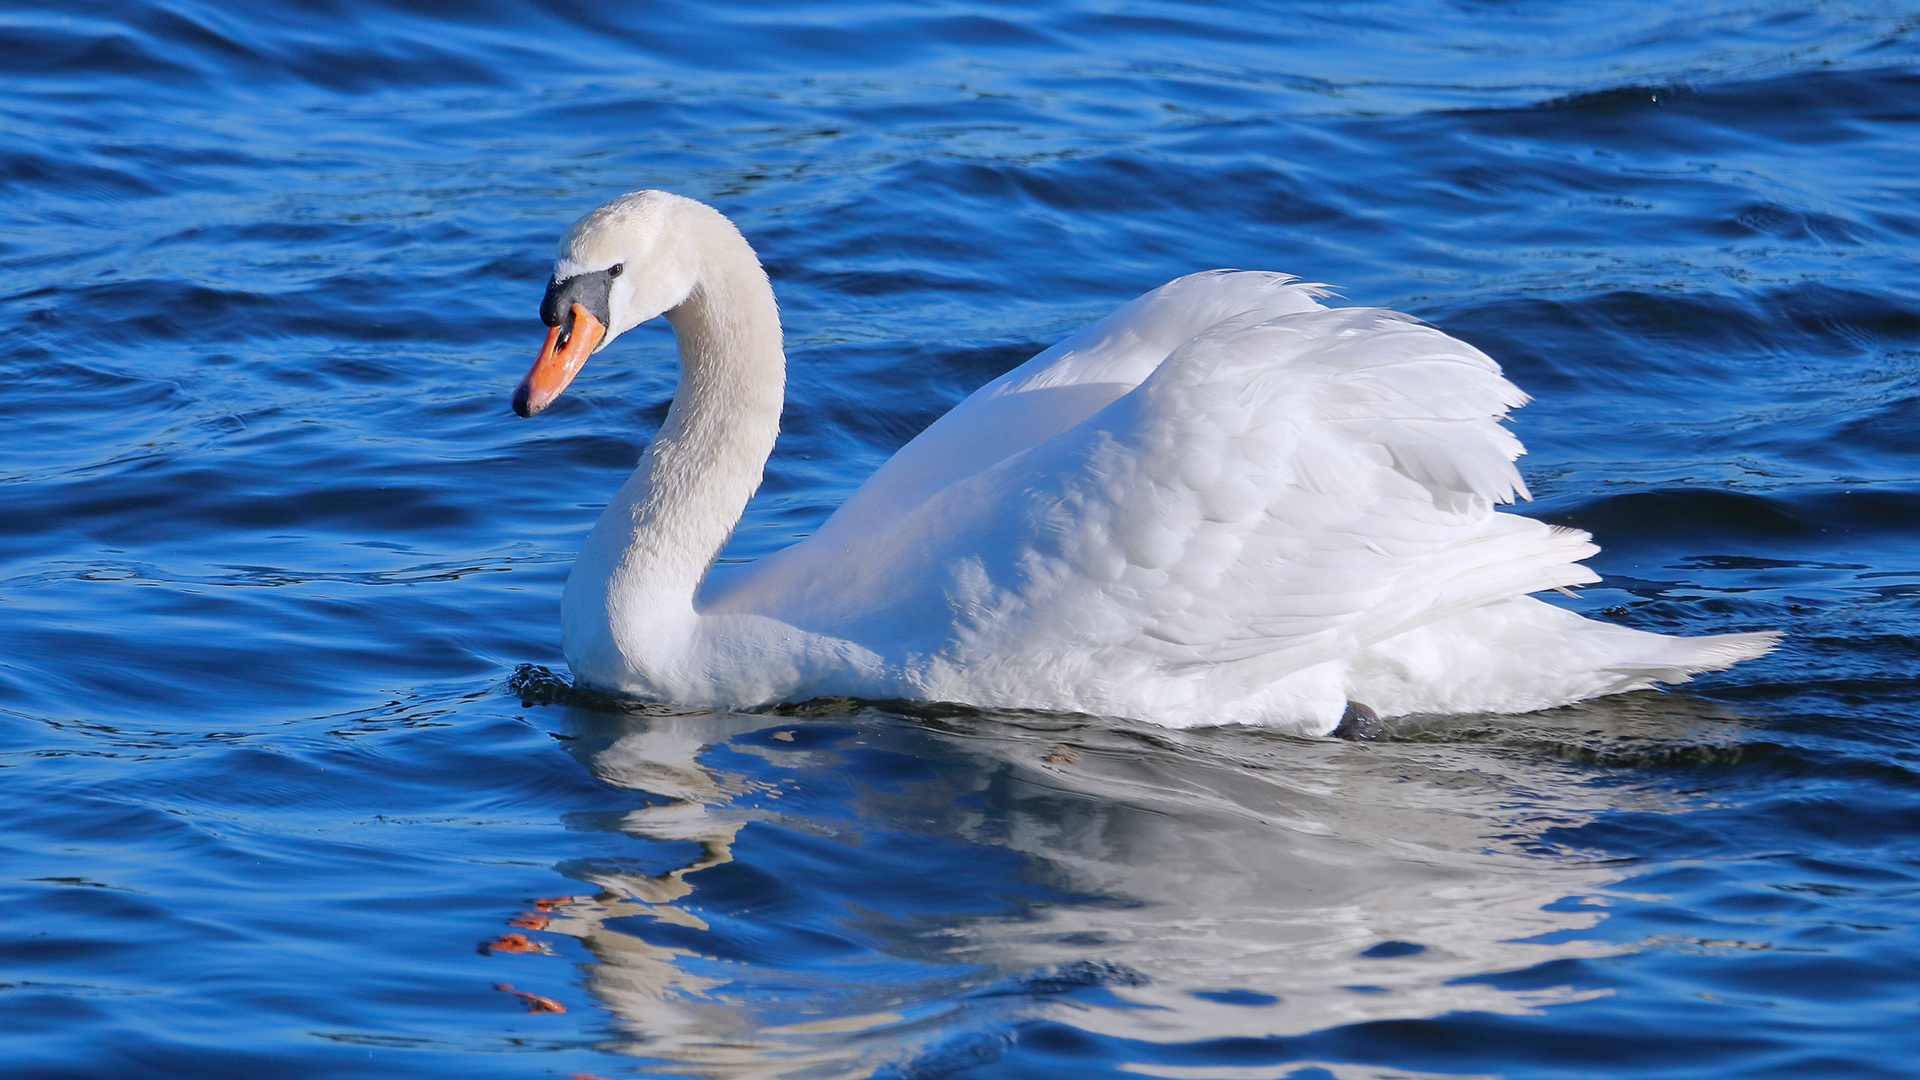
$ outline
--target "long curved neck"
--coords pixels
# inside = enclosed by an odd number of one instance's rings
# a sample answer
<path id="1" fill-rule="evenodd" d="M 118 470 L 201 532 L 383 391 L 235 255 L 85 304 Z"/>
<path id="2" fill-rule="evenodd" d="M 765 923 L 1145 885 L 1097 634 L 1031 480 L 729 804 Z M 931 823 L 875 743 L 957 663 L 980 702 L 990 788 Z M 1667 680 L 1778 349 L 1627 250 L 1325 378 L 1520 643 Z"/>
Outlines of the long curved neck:
<path id="1" fill-rule="evenodd" d="M 631 663 L 653 653 L 677 634 L 672 628 L 693 615 L 694 597 L 708 569 L 759 484 L 777 434 L 784 393 L 785 363 L 778 312 L 772 289 L 750 246 L 721 218 L 722 227 L 700 234 L 701 270 L 687 299 L 666 314 L 676 331 L 680 360 L 679 384 L 665 422 L 592 531 L 569 580 L 563 607 L 571 663 L 577 636 L 612 635 L 586 648 L 608 644 Z"/>

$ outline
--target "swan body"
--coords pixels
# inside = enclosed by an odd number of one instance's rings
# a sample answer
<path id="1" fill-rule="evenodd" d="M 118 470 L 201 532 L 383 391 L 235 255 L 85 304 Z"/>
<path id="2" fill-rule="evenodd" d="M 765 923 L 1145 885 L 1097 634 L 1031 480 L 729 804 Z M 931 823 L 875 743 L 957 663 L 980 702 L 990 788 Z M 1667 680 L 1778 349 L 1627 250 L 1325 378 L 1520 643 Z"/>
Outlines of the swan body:
<path id="1" fill-rule="evenodd" d="M 625 195 L 589 213 L 567 232 L 544 309 L 549 341 L 514 401 L 526 416 L 553 400 L 590 352 L 657 314 L 674 324 L 682 369 L 667 420 L 585 540 L 562 599 L 564 653 L 578 682 L 601 689 L 703 707 L 745 707 L 831 695 L 1127 715 L 1175 726 L 1254 722 L 1324 735 L 1356 701 L 1382 714 L 1528 711 L 1672 681 L 1765 653 L 1777 634 L 1674 638 L 1585 619 L 1527 595 L 1598 580 L 1580 561 L 1597 551 L 1585 534 L 1494 509 L 1528 493 L 1513 463 L 1523 448 L 1500 422 L 1527 399 L 1483 352 L 1408 317 L 1378 308 L 1325 308 L 1325 289 L 1276 273 L 1216 271 L 1185 276 L 1146 294 L 983 387 L 899 451 L 811 536 L 752 565 L 708 572 L 757 485 L 777 434 L 786 370 L 775 297 L 754 253 L 728 220 L 699 202 L 652 190 Z"/>

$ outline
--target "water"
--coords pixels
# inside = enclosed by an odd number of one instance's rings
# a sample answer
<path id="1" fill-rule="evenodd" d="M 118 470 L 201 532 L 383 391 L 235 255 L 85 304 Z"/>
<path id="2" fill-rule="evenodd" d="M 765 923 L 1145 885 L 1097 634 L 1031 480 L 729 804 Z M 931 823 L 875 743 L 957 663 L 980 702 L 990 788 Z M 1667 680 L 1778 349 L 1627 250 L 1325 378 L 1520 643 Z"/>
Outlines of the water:
<path id="1" fill-rule="evenodd" d="M 1919 6 L 1878 3 L 1244 3 L 1110 2 L 617 5 L 276 0 L 246 5 L 65 0 L 0 10 L 0 478 L 0 910 L 4 1072 L 17 1077 L 1168 1077 L 1906 1077 L 1920 1052 L 1920 734 L 1914 714 L 1920 586 Z M 727 558 L 751 560 L 807 532 L 897 446 L 974 387 L 1122 301 L 1175 275 L 1221 265 L 1292 271 L 1421 316 L 1490 350 L 1537 400 L 1517 420 L 1538 515 L 1593 530 L 1606 548 L 1580 610 L 1663 631 L 1787 630 L 1778 653 L 1672 693 L 1632 695 L 1531 716 L 1408 720 L 1377 746 L 1235 729 L 1170 732 L 1145 722 L 827 701 L 753 716 L 610 707 L 560 686 L 556 601 L 576 544 L 664 412 L 672 377 L 665 331 L 630 334 L 537 421 L 512 418 L 506 399 L 542 337 L 536 311 L 559 230 L 605 197 L 652 185 L 715 202 L 759 247 L 782 299 L 793 369 L 783 439 Z"/>

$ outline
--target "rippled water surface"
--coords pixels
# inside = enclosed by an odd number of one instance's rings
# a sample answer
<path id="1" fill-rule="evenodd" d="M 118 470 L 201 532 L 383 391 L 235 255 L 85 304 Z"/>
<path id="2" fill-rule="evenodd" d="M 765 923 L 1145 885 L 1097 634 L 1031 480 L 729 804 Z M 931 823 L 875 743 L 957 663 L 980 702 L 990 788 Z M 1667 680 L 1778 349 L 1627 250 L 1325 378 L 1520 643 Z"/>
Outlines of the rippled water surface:
<path id="1" fill-rule="evenodd" d="M 1169 1080 L 1407 1077 L 1897 1077 L 1920 1062 L 1920 555 L 1920 8 L 1908 3 L 929 1 L 434 4 L 423 0 L 63 0 L 0 7 L 0 813 L 0 1070 L 13 1077 L 1160 1077 Z M 665 330 L 632 333 L 536 422 L 511 417 L 506 399 L 543 335 L 536 312 L 559 231 L 603 198 L 646 186 L 711 200 L 763 254 L 783 303 L 793 371 L 782 442 L 726 558 L 750 561 L 808 532 L 896 447 L 979 384 L 1121 302 L 1178 274 L 1223 265 L 1290 271 L 1419 315 L 1490 351 L 1536 400 L 1517 420 L 1537 514 L 1595 532 L 1605 581 L 1569 603 L 1596 617 L 1686 633 L 1783 628 L 1776 654 L 1687 686 L 1520 717 L 1415 718 L 1375 745 L 1128 721 L 822 701 L 752 716 L 619 707 L 565 689 L 556 606 L 572 552 L 664 413 L 674 374 Z"/>

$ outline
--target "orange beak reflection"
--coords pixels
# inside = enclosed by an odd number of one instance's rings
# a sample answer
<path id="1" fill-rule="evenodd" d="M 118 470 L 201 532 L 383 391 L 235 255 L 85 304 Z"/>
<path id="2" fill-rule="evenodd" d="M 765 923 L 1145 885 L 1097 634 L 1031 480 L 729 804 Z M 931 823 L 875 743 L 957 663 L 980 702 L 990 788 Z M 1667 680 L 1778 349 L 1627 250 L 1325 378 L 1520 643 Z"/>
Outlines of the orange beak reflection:
<path id="1" fill-rule="evenodd" d="M 531 417 L 550 405 L 566 388 L 605 335 L 605 326 L 576 301 L 571 307 L 573 330 L 563 349 L 555 350 L 563 328 L 559 326 L 550 328 L 540 354 L 514 392 L 512 402 L 514 412 L 523 417 Z"/>

